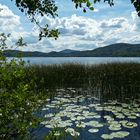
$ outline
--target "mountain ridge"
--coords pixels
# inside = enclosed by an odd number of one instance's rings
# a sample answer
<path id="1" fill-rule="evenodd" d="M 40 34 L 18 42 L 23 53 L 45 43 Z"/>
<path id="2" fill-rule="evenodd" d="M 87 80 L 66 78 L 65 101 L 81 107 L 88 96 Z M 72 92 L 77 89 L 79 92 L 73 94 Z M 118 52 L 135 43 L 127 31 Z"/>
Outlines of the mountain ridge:
<path id="1" fill-rule="evenodd" d="M 98 48 L 91 50 L 86 50 L 82 51 L 67 49 L 63 50 L 58 52 L 54 51 L 48 53 L 36 51 L 31 52 L 27 51 L 10 50 L 6 50 L 4 51 L 4 55 L 7 57 L 14 57 L 18 55 L 18 54 L 22 54 L 23 57 L 140 57 L 140 44 L 134 44 L 120 43 L 116 43 L 118 44 L 113 44 L 103 47 Z"/>

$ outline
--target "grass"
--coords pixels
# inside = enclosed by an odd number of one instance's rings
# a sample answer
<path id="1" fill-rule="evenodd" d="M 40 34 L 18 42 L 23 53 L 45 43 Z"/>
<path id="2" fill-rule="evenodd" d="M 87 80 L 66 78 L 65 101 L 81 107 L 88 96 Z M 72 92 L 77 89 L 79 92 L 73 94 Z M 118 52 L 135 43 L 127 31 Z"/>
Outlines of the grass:
<path id="1" fill-rule="evenodd" d="M 36 90 L 45 89 L 43 90 L 49 89 L 66 88 L 70 87 L 77 88 L 90 89 L 90 92 L 94 94 L 98 94 L 100 93 L 102 98 L 110 97 L 112 99 L 136 98 L 140 98 L 140 64 L 138 63 L 114 63 L 95 65 L 90 65 L 74 64 L 70 63 L 72 64 L 52 65 L 47 66 L 45 65 L 35 65 L 26 67 L 27 73 L 27 78 L 35 80 L 34 81 Z M 32 70 L 34 71 L 33 75 L 28 75 L 28 70 Z"/>

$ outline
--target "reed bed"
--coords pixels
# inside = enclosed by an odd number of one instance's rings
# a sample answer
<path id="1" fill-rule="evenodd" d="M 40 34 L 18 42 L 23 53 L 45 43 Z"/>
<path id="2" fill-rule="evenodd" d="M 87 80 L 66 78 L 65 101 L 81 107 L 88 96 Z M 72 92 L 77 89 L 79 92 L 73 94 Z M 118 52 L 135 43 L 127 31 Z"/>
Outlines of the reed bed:
<path id="1" fill-rule="evenodd" d="M 34 81 L 34 85 L 36 90 L 44 89 L 44 90 L 48 89 L 69 88 L 69 87 L 76 88 L 88 89 L 91 93 L 100 95 L 102 99 L 103 98 L 109 97 L 114 99 L 135 98 L 140 98 L 140 64 L 138 63 L 112 63 L 96 65 L 90 65 L 74 64 L 70 63 L 72 64 L 51 65 L 45 66 L 47 65 L 31 65 L 26 67 L 27 73 L 27 77 L 28 79 L 32 79 Z M 33 75 L 28 75 L 29 70 L 33 71 Z"/>

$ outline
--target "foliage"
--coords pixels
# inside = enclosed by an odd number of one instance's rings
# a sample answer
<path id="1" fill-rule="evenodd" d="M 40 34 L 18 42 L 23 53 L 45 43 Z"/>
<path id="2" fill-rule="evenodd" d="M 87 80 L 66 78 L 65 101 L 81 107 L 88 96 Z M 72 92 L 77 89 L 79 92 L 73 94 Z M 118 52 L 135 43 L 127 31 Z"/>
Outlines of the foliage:
<path id="1" fill-rule="evenodd" d="M 140 0 L 131 0 L 131 1 L 135 8 L 137 12 L 139 17 L 140 17 Z"/>
<path id="2" fill-rule="evenodd" d="M 12 0 L 10 1 L 15 1 L 16 6 L 18 7 L 20 11 L 25 13 L 25 14 L 30 20 L 30 21 L 34 23 L 39 27 L 40 31 L 39 35 L 39 39 L 40 41 L 42 37 L 54 37 L 55 39 L 58 38 L 59 33 L 58 29 L 49 29 L 49 27 L 47 23 L 44 27 L 40 25 L 37 19 L 37 16 L 45 16 L 43 15 L 49 16 L 55 18 L 57 15 L 57 9 L 58 9 L 56 5 L 54 0 Z"/>
<path id="3" fill-rule="evenodd" d="M 46 96 L 41 92 L 36 93 L 34 90 L 34 83 L 32 79 L 26 78 L 27 73 L 29 74 L 33 74 L 33 71 L 25 71 L 24 61 L 20 58 L 9 61 L 3 56 L 3 50 L 7 48 L 6 40 L 9 35 L 3 34 L 1 34 L 0 39 L 1 37 L 0 44 L 1 49 L 0 54 L 0 105 L 0 139 L 30 139 L 30 134 L 31 128 L 35 127 L 39 122 L 40 121 L 34 113 L 45 100 Z M 19 43 L 21 43 L 21 40 L 19 40 Z M 22 40 L 22 44 L 26 45 L 24 44 Z"/>
<path id="4" fill-rule="evenodd" d="M 56 128 L 52 128 L 54 129 L 48 133 L 49 134 L 45 136 L 45 140 L 66 140 L 67 132 L 66 134 L 65 129 Z"/>
<path id="5" fill-rule="evenodd" d="M 139 91 L 140 93 L 140 64 L 138 63 L 110 63 L 108 64 L 94 65 L 88 66 L 90 65 L 70 64 L 55 65 L 45 66 L 46 65 L 38 66 L 31 66 L 27 68 L 30 69 L 34 69 L 34 74 L 36 75 L 30 75 L 30 78 L 35 77 L 36 77 L 35 82 L 37 86 L 36 89 L 41 89 L 45 87 L 49 89 L 58 88 L 70 88 L 68 87 L 77 88 L 87 89 L 91 90 L 88 92 L 95 94 L 101 93 L 101 96 L 104 98 L 122 99 L 122 100 L 127 97 L 132 98 L 140 98 Z"/>

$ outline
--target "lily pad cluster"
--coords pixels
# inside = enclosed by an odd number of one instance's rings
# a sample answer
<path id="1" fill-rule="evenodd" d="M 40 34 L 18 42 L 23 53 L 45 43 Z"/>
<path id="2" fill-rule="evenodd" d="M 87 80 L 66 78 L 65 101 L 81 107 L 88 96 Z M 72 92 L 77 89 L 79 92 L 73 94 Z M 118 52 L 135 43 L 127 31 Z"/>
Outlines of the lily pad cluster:
<path id="1" fill-rule="evenodd" d="M 46 128 L 50 130 L 54 128 L 62 129 L 63 128 L 65 132 L 69 134 L 74 137 L 76 137 L 80 136 L 80 130 L 88 131 L 88 133 L 93 134 L 100 132 L 105 128 L 103 127 L 107 127 L 109 133 L 103 134 L 100 135 L 101 139 L 106 139 L 123 138 L 130 135 L 129 129 L 134 129 L 132 128 L 138 127 L 138 125 L 135 120 L 140 118 L 140 105 L 135 102 L 131 103 L 121 103 L 116 101 L 112 101 L 108 102 L 102 104 L 93 102 L 92 98 L 95 98 L 90 95 L 85 96 L 81 95 L 76 96 L 72 96 L 69 94 L 65 94 L 62 98 L 60 90 L 57 97 L 55 97 L 53 101 L 47 100 L 51 103 L 47 103 L 41 110 L 45 112 L 44 119 L 45 120 L 40 123 Z M 58 131 L 55 135 L 59 135 Z M 126 127 L 127 131 L 123 129 L 125 129 Z M 104 115 L 101 114 L 104 112 Z M 89 99 L 86 98 L 88 97 Z"/>

